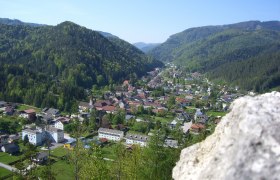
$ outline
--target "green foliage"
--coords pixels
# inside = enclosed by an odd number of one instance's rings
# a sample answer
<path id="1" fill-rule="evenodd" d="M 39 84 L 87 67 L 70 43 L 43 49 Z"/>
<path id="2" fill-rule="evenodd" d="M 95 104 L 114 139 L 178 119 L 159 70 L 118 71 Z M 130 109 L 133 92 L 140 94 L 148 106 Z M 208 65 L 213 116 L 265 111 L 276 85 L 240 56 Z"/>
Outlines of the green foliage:
<path id="1" fill-rule="evenodd" d="M 151 54 L 156 58 L 163 61 L 174 61 L 176 64 L 185 66 L 187 71 L 199 71 L 207 73 L 211 79 L 228 82 L 234 85 L 237 85 L 246 90 L 254 90 L 260 92 L 266 91 L 280 85 L 280 70 L 279 66 L 280 62 L 280 29 L 279 22 L 269 22 L 249 21 L 251 22 L 246 22 L 222 26 L 209 26 L 196 28 L 192 28 L 172 36 L 164 43 L 152 50 Z"/>
<path id="2" fill-rule="evenodd" d="M 70 22 L 65 22 L 55 26 L 42 26 L 40 27 L 0 25 L 0 98 L 9 101 L 29 104 L 38 107 L 55 107 L 61 110 L 71 112 L 76 112 L 76 101 L 81 100 L 86 98 L 85 88 L 89 89 L 96 84 L 100 86 L 111 84 L 116 82 L 120 82 L 131 77 L 140 76 L 157 66 L 161 66 L 163 64 L 149 57 L 128 43 L 118 38 L 109 40 L 98 33 Z"/>
<path id="3" fill-rule="evenodd" d="M 29 144 L 29 139 L 27 135 L 27 133 L 24 137 L 23 143 L 24 147 L 28 142 Z"/>
<path id="4" fill-rule="evenodd" d="M 167 106 L 169 109 L 173 107 L 174 106 L 176 102 L 175 99 L 176 99 L 175 96 L 170 96 L 167 102 Z"/>
<path id="5" fill-rule="evenodd" d="M 18 121 L 22 119 L 13 118 L 5 117 L 1 117 L 0 120 L 0 129 L 4 131 L 9 134 L 17 133 L 21 128 L 21 126 L 19 122 Z"/>

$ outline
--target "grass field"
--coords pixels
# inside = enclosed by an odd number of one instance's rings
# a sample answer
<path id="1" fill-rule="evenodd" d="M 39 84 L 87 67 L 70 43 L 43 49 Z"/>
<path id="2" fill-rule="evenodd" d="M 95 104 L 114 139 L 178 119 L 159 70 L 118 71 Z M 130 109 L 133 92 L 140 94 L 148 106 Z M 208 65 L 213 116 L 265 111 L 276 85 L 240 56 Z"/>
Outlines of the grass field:
<path id="1" fill-rule="evenodd" d="M 221 117 L 226 115 L 228 113 L 226 112 L 220 112 L 212 111 L 208 111 L 206 114 L 209 116 L 215 116 L 213 117 L 220 116 L 221 116 Z"/>
<path id="2" fill-rule="evenodd" d="M 51 154 L 55 156 L 61 157 L 65 155 L 67 155 L 69 150 L 64 148 L 63 147 L 62 145 L 61 147 L 59 147 L 53 150 L 51 150 Z"/>
<path id="3" fill-rule="evenodd" d="M 0 180 L 2 176 L 3 177 L 8 175 L 13 173 L 12 172 L 8 170 L 1 167 L 0 168 Z"/>
<path id="4" fill-rule="evenodd" d="M 161 123 L 167 123 L 171 122 L 174 118 L 173 116 L 169 115 L 165 116 L 167 117 L 161 117 L 155 116 L 155 121 L 159 120 Z"/>
<path id="5" fill-rule="evenodd" d="M 33 106 L 22 104 L 21 104 L 17 106 L 17 110 L 21 110 L 20 111 L 22 110 L 33 109 L 37 112 L 40 112 L 41 110 L 42 109 Z"/>
<path id="6" fill-rule="evenodd" d="M 0 162 L 5 163 L 3 164 L 8 164 L 15 161 L 20 159 L 22 156 L 14 156 L 7 154 L 9 153 L 0 152 Z"/>
<path id="7" fill-rule="evenodd" d="M 52 168 L 54 171 L 56 175 L 56 179 L 59 180 L 70 180 L 74 179 L 74 170 L 73 166 L 69 164 L 64 160 L 60 160 L 56 162 L 52 165 Z"/>

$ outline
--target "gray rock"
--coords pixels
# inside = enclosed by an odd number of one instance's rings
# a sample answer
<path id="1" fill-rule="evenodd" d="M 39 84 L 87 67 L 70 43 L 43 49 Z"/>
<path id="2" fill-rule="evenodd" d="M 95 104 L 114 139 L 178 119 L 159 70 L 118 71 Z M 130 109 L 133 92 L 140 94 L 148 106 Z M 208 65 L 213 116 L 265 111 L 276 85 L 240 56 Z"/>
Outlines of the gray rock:
<path id="1" fill-rule="evenodd" d="M 173 178 L 177 180 L 202 180 L 206 179 L 221 180 L 260 180 L 266 179 L 273 180 L 280 179 L 280 92 L 273 92 L 253 97 L 243 97 L 236 100 L 232 103 L 230 112 L 223 118 L 216 128 L 215 132 L 204 141 L 182 150 L 180 159 L 173 170 Z"/>

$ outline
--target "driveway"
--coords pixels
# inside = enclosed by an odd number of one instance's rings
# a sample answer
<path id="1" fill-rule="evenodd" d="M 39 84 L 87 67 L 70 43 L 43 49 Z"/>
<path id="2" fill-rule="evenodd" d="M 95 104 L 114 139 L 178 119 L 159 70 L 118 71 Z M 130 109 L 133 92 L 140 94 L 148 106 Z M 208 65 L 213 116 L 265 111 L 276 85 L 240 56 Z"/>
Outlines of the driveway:
<path id="1" fill-rule="evenodd" d="M 0 167 L 2 167 L 10 171 L 14 171 L 12 172 L 17 171 L 19 170 L 9 165 L 4 164 L 0 162 Z"/>

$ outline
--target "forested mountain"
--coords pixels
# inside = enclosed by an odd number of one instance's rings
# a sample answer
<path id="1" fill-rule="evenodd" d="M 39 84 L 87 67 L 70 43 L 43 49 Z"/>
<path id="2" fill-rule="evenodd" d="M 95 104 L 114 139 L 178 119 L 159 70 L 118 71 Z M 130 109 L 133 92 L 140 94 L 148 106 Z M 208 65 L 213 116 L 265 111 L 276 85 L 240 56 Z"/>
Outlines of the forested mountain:
<path id="1" fill-rule="evenodd" d="M 75 104 L 76 100 L 85 98 L 84 88 L 91 88 L 94 84 L 102 86 L 123 81 L 125 79 L 131 79 L 139 77 L 156 67 L 162 65 L 162 63 L 153 59 L 131 45 L 120 39 L 116 40 L 110 40 L 106 38 L 98 32 L 90 30 L 70 22 L 65 22 L 55 26 L 49 26 L 35 27 L 19 25 L 10 25 L 0 24 L 0 98 L 7 101 L 20 102 L 31 104 L 40 107 L 51 106 L 69 111 Z"/>
<path id="2" fill-rule="evenodd" d="M 186 66 L 188 70 L 206 72 L 210 78 L 220 80 L 226 81 L 246 89 L 253 89 L 257 91 L 265 91 L 280 85 L 280 21 L 274 21 L 265 22 L 255 21 L 250 21 L 235 24 L 219 26 L 208 26 L 188 29 L 180 33 L 173 35 L 164 43 L 150 51 L 149 54 L 162 61 L 172 61 L 178 64 Z"/>
<path id="3" fill-rule="evenodd" d="M 23 22 L 19 20 L 15 19 L 4 18 L 0 18 L 0 24 L 13 25 L 23 25 L 35 27 L 44 26 L 46 25 L 41 24 L 31 23 Z"/>
<path id="4" fill-rule="evenodd" d="M 134 43 L 133 45 L 142 51 L 146 53 L 149 51 L 150 51 L 156 47 L 160 45 L 160 43 L 151 43 L 137 42 L 138 43 Z"/>

